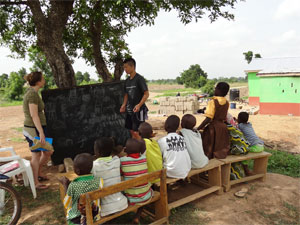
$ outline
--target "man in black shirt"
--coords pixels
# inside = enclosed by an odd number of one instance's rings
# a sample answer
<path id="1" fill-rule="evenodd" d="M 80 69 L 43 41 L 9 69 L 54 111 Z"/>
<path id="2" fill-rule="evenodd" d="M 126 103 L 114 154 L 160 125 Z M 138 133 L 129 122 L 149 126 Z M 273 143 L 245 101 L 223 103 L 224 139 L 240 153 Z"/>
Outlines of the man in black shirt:
<path id="1" fill-rule="evenodd" d="M 149 96 L 148 88 L 144 78 L 139 74 L 135 70 L 136 66 L 136 62 L 133 58 L 129 58 L 124 61 L 124 69 L 126 73 L 130 75 L 125 82 L 125 93 L 123 103 L 120 109 L 120 112 L 123 113 L 127 111 L 125 127 L 130 130 L 132 136 L 135 137 L 139 134 L 137 133 L 139 125 L 147 119 L 147 113 L 148 109 L 145 104 L 145 103 Z"/>

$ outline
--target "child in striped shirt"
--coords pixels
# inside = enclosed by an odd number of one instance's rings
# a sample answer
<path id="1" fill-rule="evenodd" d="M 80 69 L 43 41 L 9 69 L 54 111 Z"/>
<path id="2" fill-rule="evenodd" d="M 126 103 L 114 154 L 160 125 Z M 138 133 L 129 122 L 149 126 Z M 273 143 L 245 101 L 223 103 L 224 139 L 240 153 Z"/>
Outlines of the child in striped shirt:
<path id="1" fill-rule="evenodd" d="M 238 116 L 238 127 L 243 133 L 245 137 L 250 144 L 250 146 L 249 148 L 250 152 L 258 153 L 263 151 L 264 149 L 264 143 L 256 134 L 250 122 L 248 122 L 249 116 L 250 115 L 246 112 L 240 112 Z"/>
<path id="2" fill-rule="evenodd" d="M 115 146 L 113 139 L 108 137 L 103 137 L 96 140 L 94 144 L 94 152 L 97 158 L 93 163 L 93 167 L 92 172 L 95 177 L 101 177 L 104 182 L 104 188 L 121 182 L 120 165 L 120 160 L 118 156 L 111 156 L 113 150 Z M 123 210 L 128 207 L 127 198 L 120 192 L 110 195 L 105 197 L 101 199 L 101 217 L 106 216 Z"/>
<path id="3" fill-rule="evenodd" d="M 120 158 L 121 162 L 121 171 L 124 177 L 124 181 L 135 178 L 148 173 L 147 162 L 145 155 L 142 155 L 145 145 L 141 141 L 131 138 L 126 141 L 125 151 L 128 155 Z M 151 200 L 153 193 L 151 185 L 148 181 L 147 183 L 125 190 L 125 194 L 129 201 L 130 205 L 143 204 Z M 138 223 L 140 215 L 142 209 L 140 208 L 137 213 L 134 220 L 135 223 Z"/>

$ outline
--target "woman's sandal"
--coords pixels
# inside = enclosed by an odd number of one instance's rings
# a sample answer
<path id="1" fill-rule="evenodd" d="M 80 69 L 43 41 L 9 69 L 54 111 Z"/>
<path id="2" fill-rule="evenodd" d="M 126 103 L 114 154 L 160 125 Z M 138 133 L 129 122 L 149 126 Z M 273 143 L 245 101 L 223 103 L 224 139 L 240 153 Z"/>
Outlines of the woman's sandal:
<path id="1" fill-rule="evenodd" d="M 46 178 L 48 177 L 38 176 L 38 180 L 41 182 L 44 181 L 48 181 L 50 179 Z"/>
<path id="2" fill-rule="evenodd" d="M 36 189 L 39 190 L 43 190 L 48 188 L 49 186 L 48 185 L 40 184 L 36 186 Z"/>
<path id="3" fill-rule="evenodd" d="M 248 189 L 246 188 L 242 188 L 242 189 L 234 194 L 236 197 L 240 197 L 241 198 L 245 197 L 246 193 L 247 195 Z"/>

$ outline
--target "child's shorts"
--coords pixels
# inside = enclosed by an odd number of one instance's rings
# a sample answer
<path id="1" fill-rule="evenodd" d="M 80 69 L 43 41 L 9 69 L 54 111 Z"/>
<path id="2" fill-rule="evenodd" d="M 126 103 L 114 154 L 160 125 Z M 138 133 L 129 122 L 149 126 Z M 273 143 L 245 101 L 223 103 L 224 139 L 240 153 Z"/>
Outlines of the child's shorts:
<path id="1" fill-rule="evenodd" d="M 33 127 L 24 125 L 23 130 L 23 135 L 24 135 L 26 139 L 29 144 L 29 148 L 30 148 L 34 145 L 33 144 L 34 137 L 39 137 L 39 133 L 37 129 L 35 128 L 37 127 Z M 48 134 L 46 126 L 42 126 L 45 136 L 46 137 L 48 137 Z M 35 150 L 31 150 L 31 152 L 39 152 L 42 150 L 37 149 Z"/>
<path id="2" fill-rule="evenodd" d="M 255 153 L 259 153 L 264 151 L 264 145 L 257 144 L 249 147 L 249 152 Z"/>

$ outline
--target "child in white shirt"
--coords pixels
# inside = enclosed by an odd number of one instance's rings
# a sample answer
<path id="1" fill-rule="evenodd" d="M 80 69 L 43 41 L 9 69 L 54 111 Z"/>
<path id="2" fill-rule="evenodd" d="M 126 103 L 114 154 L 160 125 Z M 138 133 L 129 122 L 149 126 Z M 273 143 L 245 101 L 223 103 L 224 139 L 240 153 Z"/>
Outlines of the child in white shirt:
<path id="1" fill-rule="evenodd" d="M 191 162 L 190 158 L 184 138 L 178 134 L 176 132 L 179 126 L 180 120 L 179 116 L 174 115 L 170 115 L 165 122 L 165 129 L 168 133 L 168 135 L 158 140 L 159 145 L 162 153 L 163 159 L 163 165 L 167 170 L 167 176 L 172 178 L 176 178 L 185 179 L 188 174 L 191 168 Z"/>
<path id="2" fill-rule="evenodd" d="M 193 115 L 189 114 L 187 114 L 182 117 L 181 126 L 182 128 L 180 132 L 183 136 L 186 143 L 187 148 L 189 155 L 191 159 L 191 164 L 192 168 L 201 168 L 205 167 L 208 163 L 209 162 L 208 157 L 204 154 L 201 135 L 199 131 L 192 129 L 195 127 L 196 123 L 196 119 Z"/>
<path id="3" fill-rule="evenodd" d="M 121 182 L 120 167 L 120 160 L 118 156 L 111 156 L 112 152 L 114 148 L 114 142 L 112 138 L 104 137 L 96 140 L 94 144 L 94 152 L 97 158 L 93 163 L 93 167 L 92 172 L 95 177 L 102 177 L 104 184 L 104 188 Z M 101 216 L 106 216 L 123 210 L 127 208 L 128 206 L 127 198 L 120 192 L 110 195 L 105 197 L 101 199 Z"/>

